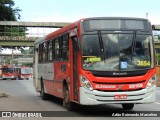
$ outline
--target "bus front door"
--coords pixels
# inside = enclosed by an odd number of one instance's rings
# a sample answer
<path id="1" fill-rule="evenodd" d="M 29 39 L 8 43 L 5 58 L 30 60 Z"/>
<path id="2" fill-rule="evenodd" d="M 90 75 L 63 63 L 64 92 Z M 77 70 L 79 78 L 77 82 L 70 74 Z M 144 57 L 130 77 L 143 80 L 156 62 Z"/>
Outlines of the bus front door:
<path id="1" fill-rule="evenodd" d="M 79 49 L 77 41 L 78 41 L 78 38 L 76 37 L 72 37 L 73 45 L 73 92 L 74 100 L 76 100 L 77 102 L 78 98 L 78 53 Z"/>

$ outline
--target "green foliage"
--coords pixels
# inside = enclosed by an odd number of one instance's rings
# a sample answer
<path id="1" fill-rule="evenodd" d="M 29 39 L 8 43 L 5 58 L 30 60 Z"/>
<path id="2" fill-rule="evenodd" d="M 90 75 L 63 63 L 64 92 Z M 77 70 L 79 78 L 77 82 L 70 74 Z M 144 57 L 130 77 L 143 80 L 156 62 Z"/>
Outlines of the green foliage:
<path id="1" fill-rule="evenodd" d="M 0 29 L 0 36 L 13 36 L 11 37 L 18 36 L 26 36 L 27 33 L 24 31 L 27 31 L 27 28 L 25 27 L 17 27 L 5 26 L 1 26 Z"/>
<path id="2" fill-rule="evenodd" d="M 34 47 L 33 49 L 33 47 L 29 47 L 29 49 L 21 48 L 21 53 L 24 54 L 33 54 Z"/>
<path id="3" fill-rule="evenodd" d="M 6 56 L 5 59 L 5 64 L 10 64 L 11 56 Z"/>
<path id="4" fill-rule="evenodd" d="M 159 66 L 160 64 L 160 53 L 157 53 L 156 56 L 156 60 L 158 63 Z"/>
<path id="5" fill-rule="evenodd" d="M 0 21 L 18 21 L 16 20 L 21 18 L 19 17 L 21 17 L 19 13 L 21 10 L 22 9 L 17 8 L 19 7 L 13 8 L 15 4 L 13 0 L 0 0 Z"/>
<path id="6" fill-rule="evenodd" d="M 17 7 L 15 9 L 15 6 L 14 8 L 15 4 L 13 0 L 0 0 L 0 21 L 18 21 L 16 20 L 21 18 L 19 17 L 21 17 L 19 13 L 22 10 Z M 26 27 L 22 27 L 6 26 L 0 26 L 0 36 L 24 36 L 26 35 L 25 31 L 27 31 L 27 28 Z"/>
<path id="7" fill-rule="evenodd" d="M 21 17 L 19 13 L 22 10 L 17 7 L 15 7 L 15 4 L 13 0 L 0 0 L 0 21 L 17 21 Z M 25 27 L 9 26 L 0 26 L 0 36 L 14 37 L 17 36 L 26 36 L 26 34 L 27 28 Z M 2 46 L 4 47 L 0 47 L 0 52 L 4 49 L 8 49 L 6 48 L 13 49 L 20 49 L 24 47 L 22 46 L 23 47 L 18 47 L 14 46 L 16 47 Z"/>
<path id="8" fill-rule="evenodd" d="M 33 63 L 22 63 L 22 65 L 30 67 L 33 67 Z"/>

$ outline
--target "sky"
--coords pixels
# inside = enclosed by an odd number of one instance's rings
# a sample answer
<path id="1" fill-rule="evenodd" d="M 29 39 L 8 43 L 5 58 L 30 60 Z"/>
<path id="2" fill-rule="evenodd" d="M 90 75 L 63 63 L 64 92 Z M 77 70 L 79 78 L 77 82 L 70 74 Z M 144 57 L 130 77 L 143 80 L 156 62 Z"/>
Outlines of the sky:
<path id="1" fill-rule="evenodd" d="M 15 7 L 19 7 L 22 11 L 20 12 L 21 18 L 21 19 L 17 21 L 41 22 L 74 22 L 82 18 L 93 17 L 133 17 L 146 18 L 146 14 L 148 13 L 147 17 L 151 22 L 153 24 L 160 24 L 160 0 L 13 0 L 15 3 Z M 10 49 L 2 52 L 6 53 L 11 53 Z"/>
<path id="2" fill-rule="evenodd" d="M 73 22 L 78 20 L 79 19 L 89 17 L 117 17 L 115 16 L 122 17 L 135 17 L 146 18 L 146 14 L 148 13 L 148 18 L 151 22 L 153 24 L 160 24 L 160 0 L 13 0 L 15 3 L 15 7 L 19 7 L 22 11 L 20 12 L 21 16 L 21 20 L 18 21 L 25 21 L 46 22 Z"/>

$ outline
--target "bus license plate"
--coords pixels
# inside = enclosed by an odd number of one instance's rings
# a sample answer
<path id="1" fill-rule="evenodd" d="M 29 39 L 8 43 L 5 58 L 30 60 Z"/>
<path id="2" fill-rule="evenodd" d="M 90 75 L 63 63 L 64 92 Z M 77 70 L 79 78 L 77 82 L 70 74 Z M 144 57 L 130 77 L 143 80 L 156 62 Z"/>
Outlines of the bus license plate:
<path id="1" fill-rule="evenodd" d="M 127 95 L 125 94 L 121 94 L 117 95 L 114 95 L 114 99 L 117 100 L 123 100 L 127 99 Z"/>

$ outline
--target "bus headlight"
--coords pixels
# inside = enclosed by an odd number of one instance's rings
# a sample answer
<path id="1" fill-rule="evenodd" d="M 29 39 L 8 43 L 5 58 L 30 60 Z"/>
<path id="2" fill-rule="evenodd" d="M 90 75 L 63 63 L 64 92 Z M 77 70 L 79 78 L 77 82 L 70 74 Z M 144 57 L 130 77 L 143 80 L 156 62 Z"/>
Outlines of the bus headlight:
<path id="1" fill-rule="evenodd" d="M 93 88 L 91 84 L 88 79 L 81 75 L 80 76 L 80 80 L 81 86 L 89 90 L 93 90 Z"/>
<path id="2" fill-rule="evenodd" d="M 147 88 L 149 89 L 150 88 L 156 84 L 156 75 L 155 75 L 151 77 L 147 84 Z"/>

